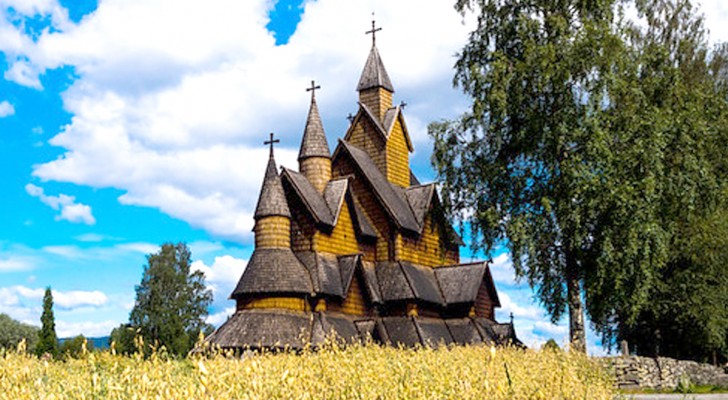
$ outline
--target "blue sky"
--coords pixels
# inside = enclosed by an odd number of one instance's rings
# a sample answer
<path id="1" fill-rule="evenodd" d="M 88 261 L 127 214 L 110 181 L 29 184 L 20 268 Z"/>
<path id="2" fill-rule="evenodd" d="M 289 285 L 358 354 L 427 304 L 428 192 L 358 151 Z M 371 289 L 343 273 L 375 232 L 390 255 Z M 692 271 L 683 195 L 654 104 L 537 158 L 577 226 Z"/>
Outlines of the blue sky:
<path id="1" fill-rule="evenodd" d="M 308 108 L 308 95 L 304 90 L 313 78 L 323 87 L 316 95 L 331 147 L 347 128 L 346 114 L 356 112 L 356 83 L 369 50 L 370 40 L 363 32 L 369 28 L 373 9 L 383 30 L 376 41 L 396 90 L 394 102 L 407 101 L 406 118 L 414 144 L 413 168 L 422 181 L 434 180 L 426 127 L 430 121 L 454 117 L 467 108 L 467 99 L 451 87 L 453 56 L 465 42 L 472 21 L 457 14 L 448 1 L 285 1 L 253 0 L 249 1 L 87 0 L 0 0 L 0 171 L 0 311 L 28 323 L 38 324 L 44 286 L 54 287 L 58 335 L 102 336 L 128 318 L 147 253 L 154 252 L 160 243 L 184 241 L 191 245 L 195 267 L 204 271 L 215 296 L 209 322 L 218 324 L 232 311 L 233 303 L 227 300 L 252 251 L 252 215 L 268 152 L 261 142 L 271 130 L 283 141 L 275 154 L 280 164 L 293 168 Z M 552 326 L 526 286 L 515 282 L 507 254 L 495 252 L 492 268 L 504 304 L 497 317 L 504 321 L 513 312 L 519 336 L 534 346 L 552 337 L 563 344 L 567 330 L 565 321 Z M 713 40 L 728 40 L 728 7 L 715 0 L 704 2 Z M 599 351 L 593 332 L 589 338 L 591 351 Z M 464 248 L 463 261 L 473 257 Z"/>

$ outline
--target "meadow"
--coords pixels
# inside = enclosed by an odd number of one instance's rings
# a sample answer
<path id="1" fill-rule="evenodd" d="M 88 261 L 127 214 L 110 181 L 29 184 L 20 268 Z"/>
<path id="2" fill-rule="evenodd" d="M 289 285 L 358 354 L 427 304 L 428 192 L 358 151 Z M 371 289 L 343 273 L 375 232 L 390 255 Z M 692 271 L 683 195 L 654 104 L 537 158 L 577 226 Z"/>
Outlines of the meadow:
<path id="1" fill-rule="evenodd" d="M 482 346 L 468 347 L 401 349 L 371 345 L 356 345 L 345 348 L 331 345 L 317 351 L 305 351 L 299 354 L 287 353 L 249 353 L 242 357 L 193 355 L 182 359 L 169 358 L 161 351 L 145 358 L 139 354 L 128 356 L 117 355 L 114 351 L 86 352 L 79 357 L 62 360 L 43 360 L 22 351 L 0 351 L 0 399 L 142 399 L 151 398 L 174 399 L 480 399 L 612 399 L 615 394 L 610 376 L 594 361 L 583 355 L 547 349 L 540 351 Z"/>

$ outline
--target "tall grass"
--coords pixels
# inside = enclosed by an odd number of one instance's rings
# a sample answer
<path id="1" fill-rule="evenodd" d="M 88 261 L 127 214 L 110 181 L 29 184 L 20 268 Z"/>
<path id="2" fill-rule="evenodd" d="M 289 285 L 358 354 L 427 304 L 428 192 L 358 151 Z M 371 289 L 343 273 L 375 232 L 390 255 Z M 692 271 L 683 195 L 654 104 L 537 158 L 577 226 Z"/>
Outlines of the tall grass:
<path id="1" fill-rule="evenodd" d="M 284 353 L 279 354 L 259 353 L 233 358 L 220 355 L 212 357 L 194 356 L 183 359 L 172 359 L 157 351 L 149 357 L 116 355 L 112 351 L 84 353 L 80 358 L 62 361 L 42 360 L 21 351 L 0 352 L 0 399 L 93 399 L 97 398 L 122 399 L 162 398 L 171 399 L 394 399 L 611 399 L 614 394 L 611 377 L 598 364 L 583 355 L 550 350 L 536 351 L 511 348 L 468 347 L 401 349 L 373 345 L 342 348 L 332 344 L 318 351 L 306 351 L 300 354 Z"/>

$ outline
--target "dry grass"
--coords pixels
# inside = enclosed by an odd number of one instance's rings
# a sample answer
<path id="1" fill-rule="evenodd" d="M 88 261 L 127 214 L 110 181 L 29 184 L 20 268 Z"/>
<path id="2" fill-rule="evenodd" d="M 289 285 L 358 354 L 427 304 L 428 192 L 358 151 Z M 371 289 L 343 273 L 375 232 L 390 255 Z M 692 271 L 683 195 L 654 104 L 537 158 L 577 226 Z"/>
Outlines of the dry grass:
<path id="1" fill-rule="evenodd" d="M 89 399 L 93 398 L 126 399 L 160 398 L 167 399 L 323 399 L 611 399 L 614 395 L 611 378 L 597 363 L 582 355 L 547 350 L 541 351 L 522 350 L 513 348 L 459 347 L 435 349 L 397 349 L 371 345 L 342 348 L 333 345 L 316 352 L 250 355 L 244 358 L 208 357 L 191 357 L 177 361 L 155 353 L 150 358 L 120 356 L 108 351 L 87 353 L 80 358 L 66 361 L 47 361 L 16 351 L 0 353 L 0 399 Z"/>

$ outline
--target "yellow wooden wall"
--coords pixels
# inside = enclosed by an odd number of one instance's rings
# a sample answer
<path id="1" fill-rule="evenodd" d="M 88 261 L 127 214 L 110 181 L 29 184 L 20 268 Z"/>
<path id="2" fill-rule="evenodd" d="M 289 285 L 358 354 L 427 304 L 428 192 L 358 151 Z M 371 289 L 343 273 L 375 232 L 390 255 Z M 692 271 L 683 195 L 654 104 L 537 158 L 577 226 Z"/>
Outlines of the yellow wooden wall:
<path id="1" fill-rule="evenodd" d="M 363 116 L 357 120 L 356 125 L 351 128 L 346 140 L 354 146 L 364 151 L 368 154 L 382 174 L 386 176 L 386 144 L 384 139 L 373 124 L 368 118 Z"/>
<path id="2" fill-rule="evenodd" d="M 366 303 L 363 287 L 359 273 L 355 273 L 350 287 L 345 300 L 340 303 L 331 302 L 328 306 L 328 310 L 341 312 L 343 313 L 357 315 L 366 315 L 370 314 L 369 310 Z"/>
<path id="3" fill-rule="evenodd" d="M 292 217 L 290 233 L 291 239 L 291 247 L 294 252 L 301 251 L 311 251 L 314 249 L 313 242 L 313 237 L 315 234 L 316 228 L 312 219 L 305 210 L 304 206 L 296 196 L 292 196 L 289 199 L 291 205 L 290 209 Z"/>
<path id="4" fill-rule="evenodd" d="M 351 174 L 356 174 L 356 178 L 350 181 L 350 188 L 356 201 L 377 233 L 378 237 L 376 244 L 376 253 L 375 260 L 388 260 L 389 245 L 388 240 L 390 233 L 389 217 L 385 212 L 368 185 L 365 183 L 365 179 L 353 168 L 348 159 L 339 158 L 336 162 L 333 172 L 335 177 L 344 176 Z"/>
<path id="5" fill-rule="evenodd" d="M 314 187 L 321 193 L 323 193 L 325 188 L 331 177 L 331 162 L 330 158 L 322 157 L 310 157 L 303 160 L 299 163 L 299 169 L 301 174 L 305 176 Z"/>
<path id="6" fill-rule="evenodd" d="M 375 88 L 369 89 L 360 92 L 359 101 L 367 106 L 378 119 L 382 121 L 384 115 L 388 109 L 392 107 L 392 92 L 382 88 Z"/>
<path id="7" fill-rule="evenodd" d="M 399 117 L 395 122 L 386 145 L 386 163 L 387 167 L 386 174 L 388 181 L 401 187 L 409 187 L 410 182 L 409 151 Z"/>
<path id="8" fill-rule="evenodd" d="M 341 255 L 355 254 L 359 253 L 359 246 L 356 237 L 351 215 L 346 201 L 344 201 L 339 214 L 337 223 L 332 232 L 328 234 L 320 231 L 316 231 L 313 242 L 315 251 L 330 253 Z"/>
<path id="9" fill-rule="evenodd" d="M 271 309 L 269 308 L 284 309 L 298 311 L 310 311 L 310 306 L 304 298 L 292 297 L 263 297 L 259 298 L 255 298 L 238 304 L 238 309 Z"/>
<path id="10" fill-rule="evenodd" d="M 290 235 L 290 221 L 287 217 L 277 216 L 271 216 L 262 218 L 256 221 L 254 229 L 255 235 L 255 244 L 256 248 L 289 248 L 291 244 Z"/>
<path id="11" fill-rule="evenodd" d="M 447 248 L 441 235 L 442 230 L 436 225 L 433 213 L 429 212 L 426 216 L 425 221 L 425 226 L 422 234 L 419 238 L 415 239 L 404 237 L 400 234 L 397 234 L 396 246 L 398 257 L 402 260 L 425 266 L 432 266 L 434 267 L 459 263 L 459 256 L 458 252 Z"/>

